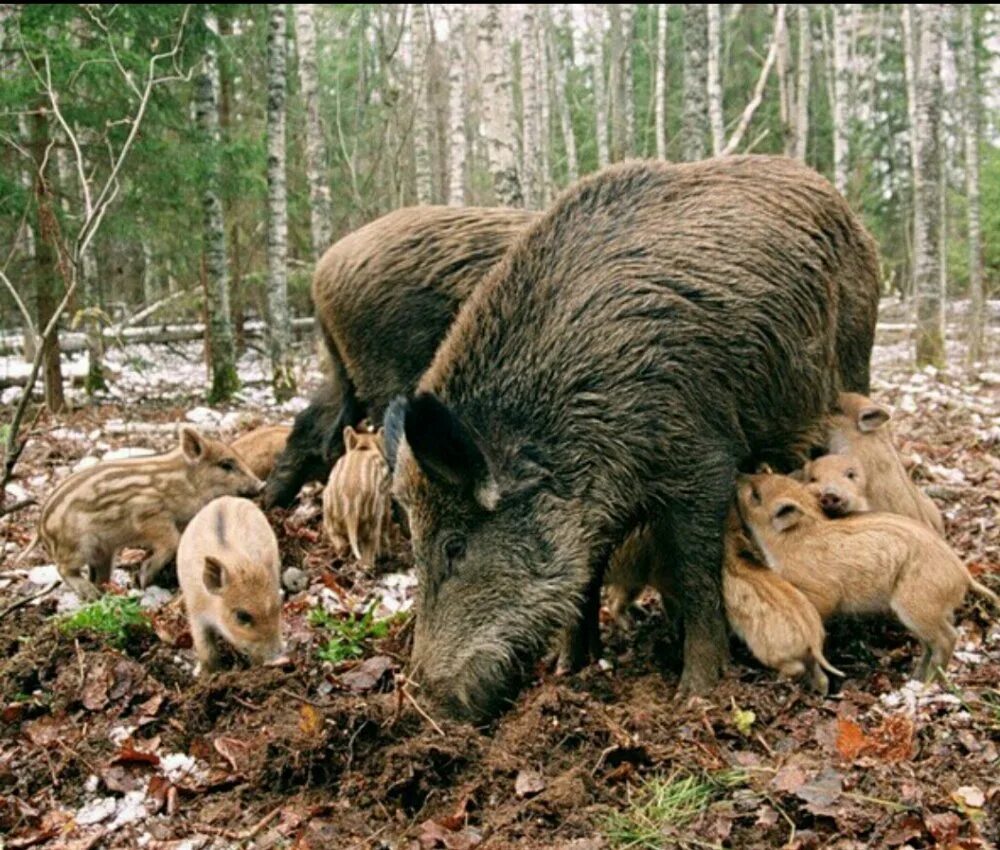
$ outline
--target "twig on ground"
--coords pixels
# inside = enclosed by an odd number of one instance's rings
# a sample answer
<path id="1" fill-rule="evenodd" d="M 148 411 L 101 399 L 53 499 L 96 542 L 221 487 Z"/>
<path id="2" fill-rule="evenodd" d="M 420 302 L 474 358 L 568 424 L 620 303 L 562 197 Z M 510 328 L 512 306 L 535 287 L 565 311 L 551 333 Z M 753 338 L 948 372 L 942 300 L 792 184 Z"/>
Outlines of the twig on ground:
<path id="1" fill-rule="evenodd" d="M 54 581 L 42 590 L 36 593 L 20 599 L 12 603 L 0 611 L 0 621 L 9 614 L 18 609 L 26 605 L 51 593 L 60 583 L 60 581 Z"/>
<path id="2" fill-rule="evenodd" d="M 37 499 L 33 498 L 29 498 L 16 502 L 9 506 L 0 506 L 0 517 L 3 517 L 12 514 L 32 505 L 37 504 Z"/>
<path id="3" fill-rule="evenodd" d="M 281 811 L 284 806 L 283 802 L 251 827 L 241 831 L 237 831 L 205 824 L 194 824 L 194 830 L 226 838 L 235 841 L 248 841 L 256 837 Z"/>

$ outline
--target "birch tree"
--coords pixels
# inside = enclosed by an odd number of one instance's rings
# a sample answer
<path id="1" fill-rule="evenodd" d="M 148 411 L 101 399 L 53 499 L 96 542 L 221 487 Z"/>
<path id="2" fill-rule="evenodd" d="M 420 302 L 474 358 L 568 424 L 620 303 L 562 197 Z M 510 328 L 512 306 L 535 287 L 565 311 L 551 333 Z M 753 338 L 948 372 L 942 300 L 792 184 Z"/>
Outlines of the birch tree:
<path id="1" fill-rule="evenodd" d="M 517 164 L 516 149 L 512 142 L 513 97 L 508 62 L 504 54 L 509 51 L 503 32 L 501 5 L 488 4 L 484 6 L 477 33 L 477 44 L 483 76 L 481 84 L 488 165 L 492 180 L 494 195 L 497 203 L 515 207 L 524 204 Z"/>
<path id="2" fill-rule="evenodd" d="M 449 21 L 448 48 L 449 64 L 449 103 L 448 204 L 454 206 L 462 206 L 465 202 L 466 134 L 466 100 L 465 55 L 466 17 L 464 5 L 448 6 Z"/>
<path id="3" fill-rule="evenodd" d="M 268 327 L 273 386 L 276 400 L 283 401 L 294 395 L 295 387 L 292 353 L 292 339 L 288 300 L 287 273 L 287 253 L 286 126 L 286 37 L 287 27 L 285 4 L 270 4 L 269 9 L 269 26 L 267 42 L 268 74 L 267 109 L 267 174 L 268 196 L 267 259 L 268 271 L 267 287 L 269 322 Z"/>
<path id="4" fill-rule="evenodd" d="M 521 63 L 522 127 L 522 190 L 525 208 L 537 209 L 539 200 L 540 171 L 539 166 L 541 158 L 539 116 L 539 80 L 538 53 L 536 47 L 536 21 L 534 4 L 522 4 L 520 22 Z"/>
<path id="5" fill-rule="evenodd" d="M 916 151 L 916 168 L 913 181 L 916 200 L 914 278 L 913 289 L 917 307 L 916 362 L 918 367 L 932 365 L 939 368 L 944 365 L 944 313 L 941 286 L 940 267 L 943 259 L 940 255 L 940 176 L 942 167 L 940 142 L 941 104 L 942 85 L 941 70 L 943 4 L 925 4 L 918 9 L 919 51 L 916 79 L 915 139 Z"/>
<path id="6" fill-rule="evenodd" d="M 778 44 L 777 63 L 777 74 L 779 86 L 779 112 L 781 128 L 783 153 L 787 156 L 793 156 L 795 145 L 795 129 L 793 123 L 795 119 L 795 90 L 791 57 L 791 40 L 788 25 L 782 31 Z"/>
<path id="7" fill-rule="evenodd" d="M 610 4 L 606 6 L 608 21 L 610 119 L 611 142 L 610 147 L 610 161 L 615 162 L 620 161 L 627 156 L 626 145 L 627 124 L 625 106 L 625 64 L 626 40 L 623 24 L 623 4 Z"/>
<path id="8" fill-rule="evenodd" d="M 850 33 L 849 28 L 854 13 L 849 4 L 833 4 L 833 51 L 834 81 L 833 88 L 834 184 L 838 191 L 846 196 L 849 147 L 850 120 L 849 99 L 852 95 L 851 86 L 851 70 L 849 58 Z"/>
<path id="9" fill-rule="evenodd" d="M 707 60 L 707 95 L 713 154 L 717 155 L 721 153 L 725 142 L 724 133 L 721 77 L 720 66 L 721 44 L 721 12 L 719 4 L 706 4 L 708 49 Z"/>
<path id="10" fill-rule="evenodd" d="M 543 208 L 548 205 L 552 192 L 551 147 L 551 71 L 542 22 L 539 16 L 543 14 L 544 6 L 538 4 L 535 16 L 535 33 L 534 48 L 537 52 L 538 60 L 538 115 L 540 146 L 540 157 L 539 168 L 540 178 L 538 186 L 539 200 Z"/>
<path id="11" fill-rule="evenodd" d="M 219 71 L 216 42 L 219 30 L 215 13 L 208 8 L 205 12 L 205 24 L 210 34 L 196 88 L 196 115 L 205 157 L 205 183 L 202 194 L 204 259 L 208 288 L 206 295 L 208 319 L 209 349 L 212 384 L 208 398 L 211 403 L 227 401 L 239 387 L 236 366 L 230 302 L 225 226 L 220 195 Z"/>
<path id="12" fill-rule="evenodd" d="M 310 195 L 310 214 L 312 253 L 314 260 L 318 260 L 331 242 L 332 221 L 330 188 L 327 179 L 327 153 L 321 117 L 316 47 L 316 28 L 313 4 L 294 4 L 298 59 L 298 71 L 305 111 L 305 145 L 306 171 Z"/>
<path id="13" fill-rule="evenodd" d="M 431 168 L 431 120 L 428 96 L 428 84 L 427 65 L 429 41 L 429 31 L 425 3 L 411 4 L 412 85 L 414 109 L 413 141 L 417 202 L 421 204 L 430 204 L 433 200 L 433 184 Z"/>
<path id="14" fill-rule="evenodd" d="M 984 316 L 984 297 L 981 241 L 979 151 L 981 102 L 979 92 L 979 73 L 977 57 L 973 6 L 964 3 L 961 8 L 962 36 L 962 87 L 964 98 L 963 130 L 965 158 L 965 180 L 967 200 L 967 222 L 968 234 L 970 309 L 968 328 L 968 360 L 970 364 L 980 361 L 983 356 Z"/>
<path id="15" fill-rule="evenodd" d="M 625 156 L 633 156 L 635 152 L 635 98 L 633 49 L 634 37 L 634 25 L 636 8 L 635 4 L 622 4 L 622 29 L 624 34 L 623 69 L 622 73 L 623 77 L 622 92 L 625 129 Z"/>
<path id="16" fill-rule="evenodd" d="M 705 158 L 709 123 L 707 97 L 707 59 L 708 49 L 707 12 L 705 4 L 684 4 L 683 43 L 683 95 L 682 156 L 686 162 Z"/>
<path id="17" fill-rule="evenodd" d="M 797 57 L 797 67 L 796 80 L 797 88 L 795 102 L 796 112 L 794 124 L 795 139 L 794 146 L 794 157 L 805 162 L 808 148 L 809 118 L 809 102 L 812 47 L 810 7 L 805 4 L 798 4 L 797 10 L 799 37 Z"/>
<path id="18" fill-rule="evenodd" d="M 654 85 L 655 99 L 654 112 L 655 116 L 656 155 L 658 159 L 666 160 L 666 93 L 667 71 L 667 22 L 668 4 L 657 4 L 657 34 L 655 67 L 655 81 Z"/>
<path id="19" fill-rule="evenodd" d="M 560 126 L 566 158 L 567 175 L 570 182 L 575 182 L 579 175 L 576 140 L 568 99 L 566 69 L 556 38 L 555 29 L 549 7 L 545 6 L 545 21 L 546 41 L 549 54 L 549 62 L 553 71 L 554 98 L 559 117 Z"/>
<path id="20" fill-rule="evenodd" d="M 608 109 L 603 51 L 604 33 L 604 7 L 599 4 L 587 4 L 585 8 L 587 19 L 587 34 L 585 42 L 585 48 L 593 76 L 593 87 L 597 157 L 599 169 L 607 166 L 610 160 L 608 142 Z"/>

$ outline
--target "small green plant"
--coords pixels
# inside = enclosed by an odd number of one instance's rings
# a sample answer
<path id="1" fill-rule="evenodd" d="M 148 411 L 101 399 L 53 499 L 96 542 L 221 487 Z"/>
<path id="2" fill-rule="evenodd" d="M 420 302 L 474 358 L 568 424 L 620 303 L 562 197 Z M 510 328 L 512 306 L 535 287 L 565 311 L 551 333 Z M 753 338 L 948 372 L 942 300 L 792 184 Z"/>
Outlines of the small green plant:
<path id="1" fill-rule="evenodd" d="M 392 619 L 374 620 L 374 614 L 379 600 L 374 600 L 361 616 L 351 613 L 343 618 L 332 615 L 323 608 L 316 608 L 310 612 L 308 620 L 311 626 L 331 632 L 331 636 L 319 649 L 317 653 L 318 658 L 335 664 L 347 660 L 362 657 L 364 650 L 364 644 L 366 640 L 381 638 L 387 636 Z"/>
<path id="2" fill-rule="evenodd" d="M 100 599 L 81 608 L 64 618 L 60 625 L 63 631 L 70 633 L 89 631 L 104 635 L 115 645 L 121 647 L 125 645 L 130 631 L 141 630 L 148 630 L 151 626 L 137 599 L 123 596 L 105 595 Z"/>
<path id="3" fill-rule="evenodd" d="M 660 776 L 647 780 L 631 799 L 627 808 L 610 816 L 605 826 L 605 834 L 614 848 L 643 848 L 647 850 L 660 850 L 687 845 L 676 834 L 695 819 L 725 790 L 744 784 L 747 778 L 741 771 L 724 771 L 716 774 L 700 776 L 682 776 L 676 773 L 666 777 Z M 689 844 L 705 846 L 704 842 L 692 839 Z"/>

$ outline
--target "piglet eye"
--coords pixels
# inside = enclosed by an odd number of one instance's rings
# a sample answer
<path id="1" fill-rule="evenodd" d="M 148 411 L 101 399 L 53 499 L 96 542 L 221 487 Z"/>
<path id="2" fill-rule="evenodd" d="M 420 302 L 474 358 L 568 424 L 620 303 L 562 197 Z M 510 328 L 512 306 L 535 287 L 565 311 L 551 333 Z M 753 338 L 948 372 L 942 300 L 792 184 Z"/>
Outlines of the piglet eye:
<path id="1" fill-rule="evenodd" d="M 237 622 L 242 626 L 249 627 L 253 625 L 253 616 L 246 611 L 241 609 L 237 609 L 234 615 Z"/>
<path id="2" fill-rule="evenodd" d="M 218 467 L 225 472 L 229 473 L 234 472 L 238 469 L 235 461 L 231 459 L 224 459 L 218 463 Z"/>
<path id="3" fill-rule="evenodd" d="M 752 499 L 755 504 L 761 504 L 761 499 L 759 491 L 756 487 L 752 487 L 751 492 Z"/>
<path id="4" fill-rule="evenodd" d="M 854 470 L 848 470 L 846 474 L 846 476 L 849 480 L 853 480 L 856 478 L 856 474 Z"/>

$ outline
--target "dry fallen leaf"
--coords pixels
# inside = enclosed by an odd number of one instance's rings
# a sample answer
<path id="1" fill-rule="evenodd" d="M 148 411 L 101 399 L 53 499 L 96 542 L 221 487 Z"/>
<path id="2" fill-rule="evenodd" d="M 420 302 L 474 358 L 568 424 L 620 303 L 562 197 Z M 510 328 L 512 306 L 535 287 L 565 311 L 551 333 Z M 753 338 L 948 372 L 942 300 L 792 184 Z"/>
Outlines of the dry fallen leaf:
<path id="1" fill-rule="evenodd" d="M 301 732 L 308 737 L 318 737 L 322 732 L 324 724 L 324 717 L 316 708 L 311 705 L 305 703 L 300 707 L 299 716 L 299 727 Z"/>
<path id="2" fill-rule="evenodd" d="M 850 719 L 837 717 L 837 729 L 836 746 L 837 750 L 844 759 L 851 761 L 855 759 L 869 746 L 870 742 L 859 725 Z"/>
<path id="3" fill-rule="evenodd" d="M 984 792 L 976 786 L 962 786 L 955 790 L 951 795 L 952 799 L 957 803 L 966 807 L 980 809 L 985 805 L 986 799 Z"/>
<path id="4" fill-rule="evenodd" d="M 530 770 L 523 770 L 518 773 L 515 782 L 515 793 L 518 798 L 523 799 L 537 794 L 544 790 L 546 786 L 544 779 L 539 772 Z"/>

